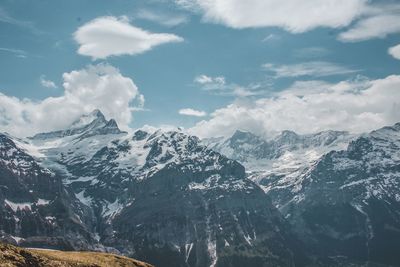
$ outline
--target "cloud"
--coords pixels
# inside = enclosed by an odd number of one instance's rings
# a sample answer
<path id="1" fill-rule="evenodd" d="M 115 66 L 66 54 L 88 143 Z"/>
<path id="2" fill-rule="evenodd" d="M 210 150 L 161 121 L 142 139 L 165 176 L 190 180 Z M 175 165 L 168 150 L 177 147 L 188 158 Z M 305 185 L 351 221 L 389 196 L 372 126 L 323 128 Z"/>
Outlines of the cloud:
<path id="1" fill-rule="evenodd" d="M 365 11 L 364 17 L 348 30 L 339 34 L 338 39 L 345 42 L 355 42 L 367 40 L 377 38 L 383 38 L 391 34 L 400 32 L 400 4 L 393 4 L 391 5 L 384 5 L 372 6 L 368 7 Z"/>
<path id="2" fill-rule="evenodd" d="M 345 130 L 357 133 L 368 131 L 398 122 L 400 117 L 400 75 L 392 75 L 383 79 L 369 80 L 364 78 L 332 84 L 317 81 L 300 84 L 296 83 L 290 88 L 271 97 L 258 99 L 253 101 L 248 99 L 237 101 L 227 106 L 214 111 L 209 120 L 203 120 L 190 129 L 189 132 L 203 137 L 230 136 L 236 129 L 247 130 L 263 136 L 270 137 L 283 130 L 291 130 L 301 133 L 311 133 L 319 131 L 332 129 L 337 130 Z"/>
<path id="3" fill-rule="evenodd" d="M 225 76 L 214 76 L 214 77 L 203 74 L 195 77 L 194 83 L 200 86 L 202 90 L 203 90 L 215 95 L 231 96 L 240 97 L 245 97 L 258 95 L 262 94 L 262 85 L 258 83 L 250 84 L 246 86 L 242 86 L 234 83 L 227 83 Z"/>
<path id="4" fill-rule="evenodd" d="M 274 34 L 271 34 L 267 35 L 263 40 L 262 38 L 262 42 L 271 42 L 276 41 L 281 39 L 282 38 L 278 35 Z"/>
<path id="5" fill-rule="evenodd" d="M 226 84 L 225 77 L 223 76 L 219 76 L 213 77 L 203 74 L 195 77 L 194 82 L 203 86 L 203 89 L 208 90 L 222 90 L 225 88 Z"/>
<path id="6" fill-rule="evenodd" d="M 390 48 L 389 47 L 388 53 L 394 57 L 395 58 L 400 60 L 400 44 L 395 46 L 394 46 Z"/>
<path id="7" fill-rule="evenodd" d="M 147 20 L 153 22 L 169 27 L 173 27 L 178 25 L 188 23 L 189 19 L 186 15 L 178 14 L 172 14 L 160 12 L 158 12 L 146 9 L 142 9 L 137 12 L 137 13 L 135 17 L 139 19 Z"/>
<path id="8" fill-rule="evenodd" d="M 17 136 L 24 136 L 31 135 L 38 132 L 49 131 L 57 129 L 62 129 L 68 126 L 83 113 L 88 113 L 95 109 L 99 109 L 104 113 L 106 117 L 116 119 L 120 126 L 126 129 L 133 118 L 131 113 L 138 108 L 142 107 L 144 103 L 144 97 L 140 93 L 133 81 L 128 77 L 123 76 L 117 68 L 106 64 L 99 64 L 97 65 L 90 65 L 83 69 L 64 73 L 63 76 L 63 82 L 64 92 L 62 96 L 56 97 L 49 97 L 39 101 L 35 101 L 28 99 L 21 99 L 14 97 L 5 95 L 0 93 L 0 124 L 2 131 L 6 131 Z"/>
<path id="9" fill-rule="evenodd" d="M 201 13 L 204 21 L 226 25 L 226 26 L 239 29 L 244 28 L 271 27 L 281 27 L 292 33 L 302 33 L 320 27 L 340 28 L 348 25 L 356 18 L 361 15 L 368 2 L 367 0 L 309 0 L 305 1 L 293 0 L 250 0 L 246 1 L 240 0 L 175 0 L 176 3 L 184 8 Z"/>
<path id="10" fill-rule="evenodd" d="M 89 56 L 93 59 L 104 59 L 110 56 L 127 55 L 132 55 L 139 54 L 152 49 L 156 46 L 167 43 L 182 42 L 183 38 L 173 34 L 163 33 L 152 33 L 131 25 L 126 17 L 116 17 L 108 16 L 106 17 L 100 17 L 88 22 L 79 28 L 74 34 L 74 38 L 79 45 L 78 53 L 82 55 Z"/>
<path id="11" fill-rule="evenodd" d="M 24 28 L 28 30 L 32 33 L 38 35 L 43 34 L 43 31 L 39 30 L 35 25 L 33 22 L 19 19 L 12 16 L 1 7 L 0 8 L 0 22 L 6 23 L 17 26 L 21 28 Z"/>
<path id="12" fill-rule="evenodd" d="M 274 78 L 297 77 L 305 76 L 320 77 L 324 77 L 329 76 L 340 75 L 358 72 L 360 70 L 355 70 L 341 65 L 329 62 L 321 61 L 313 61 L 309 62 L 294 64 L 284 65 L 268 64 L 264 64 L 263 67 L 264 70 L 274 73 Z"/>
<path id="13" fill-rule="evenodd" d="M 203 117 L 207 115 L 208 114 L 204 111 L 197 110 L 190 108 L 179 109 L 179 114 L 188 116 Z"/>
<path id="14" fill-rule="evenodd" d="M 246 1 L 238 0 L 175 0 L 176 4 L 201 15 L 204 22 L 220 24 L 237 29 L 247 28 L 276 27 L 282 28 L 291 33 L 303 33 L 320 27 L 337 28 L 349 27 L 347 30 L 339 34 L 338 39 L 344 42 L 353 42 L 362 41 L 375 38 L 383 38 L 390 34 L 396 33 L 400 33 L 400 4 L 392 2 L 361 0 L 310 0 L 306 1 L 292 0 L 250 0 Z M 265 42 L 273 40 L 277 37 L 272 34 L 263 39 Z"/>
<path id="15" fill-rule="evenodd" d="M 40 80 L 41 85 L 47 88 L 57 88 L 57 86 L 53 81 L 46 79 L 45 75 L 41 75 Z"/>
<path id="16" fill-rule="evenodd" d="M 0 47 L 0 51 L 1 51 L 13 54 L 17 57 L 22 58 L 26 58 L 27 56 L 27 52 L 23 50 L 10 48 Z"/>

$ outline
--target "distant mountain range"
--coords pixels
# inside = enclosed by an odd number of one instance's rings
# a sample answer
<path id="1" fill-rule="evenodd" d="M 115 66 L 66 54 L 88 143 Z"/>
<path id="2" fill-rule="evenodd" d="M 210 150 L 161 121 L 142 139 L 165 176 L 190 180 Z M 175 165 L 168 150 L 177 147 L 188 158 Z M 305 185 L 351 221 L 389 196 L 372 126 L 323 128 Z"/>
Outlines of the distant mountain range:
<path id="1" fill-rule="evenodd" d="M 267 140 L 248 132 L 238 131 L 230 137 L 201 140 L 180 130 L 154 130 L 142 129 L 132 133 L 122 132 L 113 119 L 107 120 L 98 109 L 88 115 L 84 115 L 65 130 L 37 134 L 30 138 L 21 139 L 5 134 L 0 134 L 0 226 L 2 240 L 23 246 L 79 250 L 84 249 L 122 253 L 158 266 L 222 267 L 227 266 L 366 266 L 400 266 L 400 258 L 396 250 L 400 245 L 400 124 L 359 135 L 338 131 L 329 131 L 302 136 L 287 130 L 275 138 Z"/>

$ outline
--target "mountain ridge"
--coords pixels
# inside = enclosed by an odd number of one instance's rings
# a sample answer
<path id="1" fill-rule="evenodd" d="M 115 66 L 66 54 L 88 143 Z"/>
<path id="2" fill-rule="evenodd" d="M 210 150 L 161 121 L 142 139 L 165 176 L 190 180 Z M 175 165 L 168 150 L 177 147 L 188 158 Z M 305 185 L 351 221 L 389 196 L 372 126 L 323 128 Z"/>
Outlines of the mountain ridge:
<path id="1" fill-rule="evenodd" d="M 120 131 L 115 121 L 105 119 L 100 111 L 94 111 L 73 123 L 73 129 L 38 135 L 42 138 L 19 139 L 0 134 L 0 169 L 21 181 L 42 175 L 47 180 L 55 179 L 59 197 L 70 217 L 63 217 L 70 234 L 63 236 L 59 230 L 61 215 L 51 216 L 57 196 L 45 195 L 28 183 L 29 188 L 17 191 L 26 198 L 7 197 L 8 184 L 0 188 L 0 199 L 4 204 L 0 212 L 5 212 L 7 221 L 0 221 L 3 239 L 23 245 L 59 246 L 71 249 L 87 249 L 120 252 L 160 266 L 167 266 L 164 262 L 173 262 L 175 266 L 242 266 L 250 263 L 255 266 L 362 266 L 366 263 L 387 266 L 400 261 L 391 251 L 383 252 L 376 248 L 382 245 L 382 236 L 390 235 L 391 245 L 400 241 L 393 232 L 400 220 L 394 214 L 400 214 L 397 178 L 399 174 L 400 123 L 357 136 L 341 131 L 328 131 L 306 135 L 299 135 L 292 131 L 285 131 L 269 141 L 248 132 L 237 131 L 229 138 L 215 138 L 207 141 L 187 134 L 182 130 L 142 129 L 129 133 Z M 22 215 L 41 223 L 48 217 L 54 217 L 53 234 L 25 228 L 23 236 L 16 230 Z M 82 234 L 82 243 L 71 237 L 77 233 Z M 45 207 L 48 213 L 37 217 Z M 5 228 L 8 223 L 17 227 Z"/>
<path id="2" fill-rule="evenodd" d="M 236 161 L 232 160 L 202 145 L 199 138 L 188 135 L 181 131 L 159 130 L 151 132 L 140 130 L 130 134 L 111 131 L 104 134 L 90 125 L 104 125 L 103 119 L 97 113 L 93 122 L 86 118 L 77 123 L 75 130 L 52 133 L 27 140 L 28 145 L 34 146 L 39 156 L 35 159 L 41 167 L 51 170 L 52 175 L 62 177 L 62 186 L 72 193 L 71 199 L 76 199 L 88 210 L 87 214 L 91 221 L 90 240 L 100 249 L 114 248 L 126 255 L 131 255 L 159 266 L 169 266 L 166 262 L 178 266 L 228 266 L 252 262 L 257 265 L 302 266 L 308 260 L 299 243 L 278 211 L 270 203 L 262 190 L 254 183 L 246 178 L 244 167 Z M 231 263 L 234 257 L 237 263 Z"/>
<path id="3" fill-rule="evenodd" d="M 248 172 L 248 177 L 260 185 L 270 197 L 308 249 L 316 254 L 332 260 L 331 264 L 357 265 L 380 266 L 397 266 L 400 260 L 394 248 L 399 246 L 400 238 L 398 234 L 400 198 L 398 193 L 400 172 L 400 122 L 392 126 L 388 126 L 344 140 L 348 140 L 348 144 L 342 148 L 326 149 L 301 172 L 295 168 L 279 176 L 279 167 L 275 171 L 278 175 L 274 176 L 274 169 L 268 171 Z M 293 153 L 292 146 L 286 146 L 283 155 Z M 302 157 L 307 157 L 305 151 L 299 150 L 293 150 Z M 294 134 L 290 133 L 290 142 L 296 139 Z M 249 143 L 244 142 L 240 145 L 246 147 Z M 276 163 L 283 162 L 278 159 Z M 293 162 L 293 157 L 288 159 Z"/>
<path id="4" fill-rule="evenodd" d="M 97 109 L 88 114 L 83 115 L 72 123 L 67 129 L 36 134 L 28 139 L 35 140 L 44 140 L 49 139 L 60 138 L 68 136 L 80 135 L 80 139 L 81 138 L 97 135 L 116 134 L 127 133 L 120 130 L 115 120 L 114 119 L 106 120 L 104 114 L 99 110 Z"/>

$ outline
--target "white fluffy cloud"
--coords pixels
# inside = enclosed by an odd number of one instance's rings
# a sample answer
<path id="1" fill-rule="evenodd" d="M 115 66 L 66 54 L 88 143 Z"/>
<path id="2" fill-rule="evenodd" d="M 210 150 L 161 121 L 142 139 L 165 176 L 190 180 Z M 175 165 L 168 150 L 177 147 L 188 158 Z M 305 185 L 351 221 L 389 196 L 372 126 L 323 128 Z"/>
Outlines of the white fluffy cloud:
<path id="1" fill-rule="evenodd" d="M 74 37 L 80 46 L 78 50 L 79 54 L 92 57 L 94 59 L 103 59 L 112 56 L 125 55 L 123 54 L 133 55 L 142 53 L 151 49 L 156 46 L 167 43 L 183 41 L 183 38 L 173 34 L 163 33 L 151 33 L 135 26 L 131 25 L 126 17 L 116 17 L 109 16 L 105 17 L 99 17 L 83 25 L 74 33 Z"/>
<path id="2" fill-rule="evenodd" d="M 313 61 L 309 62 L 301 63 L 285 65 L 265 64 L 263 66 L 264 70 L 274 73 L 275 78 L 292 77 L 310 76 L 319 77 L 323 77 L 335 75 L 354 73 L 358 71 L 341 65 L 329 62 L 321 61 Z"/>
<path id="3" fill-rule="evenodd" d="M 390 34 L 396 33 L 400 33 L 400 4 L 393 1 L 387 3 L 367 0 L 309 0 L 305 1 L 299 0 L 249 0 L 245 1 L 241 0 L 174 0 L 178 5 L 185 8 L 201 14 L 203 21 L 220 24 L 237 29 L 246 28 L 269 27 L 279 27 L 293 33 L 302 33 L 320 27 L 339 28 L 343 28 L 351 25 L 348 29 L 338 35 L 338 39 L 345 42 L 354 42 L 377 38 L 383 38 Z M 270 35 L 263 40 L 270 41 L 274 36 Z"/>
<path id="4" fill-rule="evenodd" d="M 210 22 L 222 24 L 234 28 L 240 28 L 263 27 L 274 26 L 281 27 L 293 33 L 301 33 L 319 27 L 326 27 L 337 28 L 347 26 L 356 18 L 361 15 L 368 1 L 366 0 L 309 0 L 305 1 L 299 0 L 249 0 L 245 1 L 241 0 L 176 0 L 174 1 L 183 7 L 198 10 L 203 16 L 203 20 Z"/>
<path id="5" fill-rule="evenodd" d="M 47 88 L 57 88 L 57 86 L 53 81 L 46 79 L 45 75 L 43 75 L 40 77 L 40 81 L 41 85 Z"/>
<path id="6" fill-rule="evenodd" d="M 204 111 L 197 110 L 190 108 L 179 109 L 179 114 L 188 116 L 203 117 L 207 115 L 208 114 Z"/>
<path id="7" fill-rule="evenodd" d="M 388 53 L 389 51 L 390 56 L 391 55 L 395 58 L 400 60 L 400 44 L 398 45 L 397 45 L 393 47 L 389 48 Z"/>
<path id="8" fill-rule="evenodd" d="M 90 65 L 84 69 L 72 71 L 68 73 L 63 73 L 63 79 L 64 95 L 57 97 L 49 97 L 40 101 L 36 101 L 7 96 L 0 93 L 0 125 L 2 130 L 18 136 L 28 136 L 40 131 L 48 131 L 57 129 L 61 129 L 69 125 L 83 113 L 88 113 L 95 109 L 99 109 L 109 118 L 114 118 L 125 129 L 132 119 L 132 112 L 138 107 L 142 107 L 144 103 L 144 97 L 139 92 L 132 79 L 123 76 L 116 68 L 106 64 L 100 64 L 98 65 Z"/>
<path id="9" fill-rule="evenodd" d="M 400 75 L 392 75 L 383 79 L 373 80 L 360 79 L 355 81 L 346 81 L 335 84 L 314 81 L 308 82 L 296 83 L 290 88 L 272 97 L 259 99 L 255 101 L 241 100 L 213 112 L 210 119 L 199 122 L 189 131 L 202 137 L 214 137 L 223 135 L 228 136 L 238 129 L 247 130 L 263 136 L 272 136 L 283 130 L 293 130 L 300 133 L 310 133 L 329 129 L 346 130 L 357 133 L 371 130 L 385 125 L 389 125 L 400 121 Z"/>

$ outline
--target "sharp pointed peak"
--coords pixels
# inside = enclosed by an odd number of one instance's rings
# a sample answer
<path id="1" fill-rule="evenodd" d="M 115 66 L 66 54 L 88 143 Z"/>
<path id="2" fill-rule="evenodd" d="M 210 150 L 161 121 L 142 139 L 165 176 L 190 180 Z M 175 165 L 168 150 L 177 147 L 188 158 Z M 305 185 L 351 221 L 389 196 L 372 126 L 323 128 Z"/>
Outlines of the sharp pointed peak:
<path id="1" fill-rule="evenodd" d="M 299 135 L 295 132 L 291 130 L 283 130 L 281 133 L 282 136 L 296 136 Z"/>
<path id="2" fill-rule="evenodd" d="M 88 114 L 89 116 L 92 115 L 90 116 L 103 117 L 104 119 L 104 114 L 98 109 L 94 109 L 93 111 Z"/>
<path id="3" fill-rule="evenodd" d="M 251 132 L 242 130 L 237 129 L 239 130 L 237 130 L 232 134 L 231 139 L 239 139 L 251 137 L 259 137 Z"/>
<path id="4" fill-rule="evenodd" d="M 99 109 L 96 109 L 91 112 L 90 113 L 81 115 L 79 118 L 72 123 L 71 128 L 75 128 L 84 126 L 94 122 L 95 121 L 99 121 L 105 123 L 107 122 L 104 115 Z"/>
<path id="5" fill-rule="evenodd" d="M 104 114 L 100 110 L 96 109 L 91 112 L 83 115 L 73 122 L 70 127 L 64 130 L 60 130 L 46 133 L 40 133 L 30 138 L 33 139 L 45 139 L 58 138 L 66 136 L 73 136 L 75 135 L 84 138 L 96 135 L 114 134 L 127 133 L 120 130 L 117 123 L 114 119 L 106 120 Z"/>

